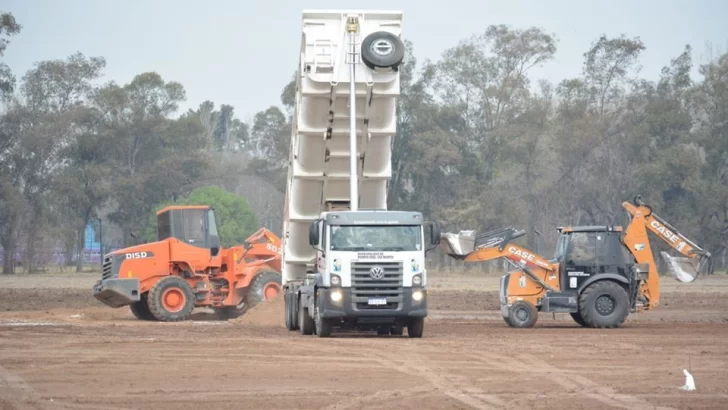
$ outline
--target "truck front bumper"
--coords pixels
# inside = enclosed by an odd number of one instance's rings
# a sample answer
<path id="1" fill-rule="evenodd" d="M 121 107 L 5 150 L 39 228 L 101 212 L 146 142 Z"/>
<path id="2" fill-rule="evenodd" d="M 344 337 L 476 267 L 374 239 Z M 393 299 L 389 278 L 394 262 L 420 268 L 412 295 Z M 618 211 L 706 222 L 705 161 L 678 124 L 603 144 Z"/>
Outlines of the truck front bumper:
<path id="1" fill-rule="evenodd" d="M 140 301 L 140 286 L 138 277 L 128 279 L 111 279 L 101 280 L 96 283 L 93 288 L 93 294 L 96 299 L 108 306 L 116 308 L 131 304 Z"/>
<path id="2" fill-rule="evenodd" d="M 324 318 L 394 318 L 427 317 L 427 288 L 404 288 L 401 300 L 391 301 L 392 298 L 387 298 L 387 305 L 370 304 L 367 299 L 358 298 L 355 300 L 352 296 L 351 288 L 318 288 L 321 298 L 320 315 Z M 335 301 L 331 294 L 336 292 L 340 292 L 341 296 L 340 300 Z M 415 292 L 420 292 L 422 296 L 419 301 L 412 297 Z"/>

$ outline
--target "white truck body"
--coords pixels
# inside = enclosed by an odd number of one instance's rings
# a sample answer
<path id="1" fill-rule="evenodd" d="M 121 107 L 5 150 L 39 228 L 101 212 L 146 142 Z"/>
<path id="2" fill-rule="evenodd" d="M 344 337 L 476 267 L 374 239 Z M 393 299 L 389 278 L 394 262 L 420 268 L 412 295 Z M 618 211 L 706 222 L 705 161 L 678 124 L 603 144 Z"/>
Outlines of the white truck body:
<path id="1" fill-rule="evenodd" d="M 387 186 L 391 176 L 392 139 L 396 133 L 397 105 L 400 89 L 398 66 L 404 55 L 401 33 L 402 13 L 397 11 L 322 10 L 303 12 L 302 33 L 289 161 L 283 232 L 282 277 L 287 306 L 286 321 L 288 329 L 303 328 L 302 321 L 314 317 L 315 298 L 320 289 L 330 289 L 332 273 L 341 280 L 335 286 L 351 290 L 357 274 L 361 281 L 365 272 L 353 272 L 365 268 L 370 281 L 381 269 L 385 277 L 397 282 L 399 297 L 384 296 L 386 306 L 402 305 L 402 287 L 411 287 L 415 272 L 421 276 L 421 287 L 425 282 L 425 252 L 432 241 L 425 238 L 421 213 L 387 211 Z M 332 249 L 332 233 L 340 220 L 345 220 L 357 230 L 385 238 L 416 232 L 414 242 L 403 248 L 390 243 L 385 247 L 380 239 L 366 240 L 346 249 Z M 367 298 L 366 304 L 375 306 L 383 304 L 381 295 Z M 345 320 L 353 312 L 342 308 L 337 314 Z M 345 304 L 355 306 L 356 295 L 348 294 Z M 317 232 L 313 242 L 312 229 Z"/>

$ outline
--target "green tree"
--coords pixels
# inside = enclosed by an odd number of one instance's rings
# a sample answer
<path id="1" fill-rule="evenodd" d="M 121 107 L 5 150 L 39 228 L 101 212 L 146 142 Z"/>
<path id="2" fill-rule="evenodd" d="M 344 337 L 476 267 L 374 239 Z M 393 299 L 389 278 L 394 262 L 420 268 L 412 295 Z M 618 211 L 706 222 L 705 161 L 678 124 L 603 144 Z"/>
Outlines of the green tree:
<path id="1" fill-rule="evenodd" d="M 214 208 L 220 237 L 223 246 L 228 247 L 242 244 L 246 238 L 260 228 L 258 220 L 248 203 L 244 199 L 216 186 L 205 186 L 194 190 L 187 196 L 176 201 L 163 203 L 155 207 L 146 229 L 145 236 L 148 241 L 156 241 L 156 212 L 167 206 L 174 205 L 206 205 Z"/>
<path id="2" fill-rule="evenodd" d="M 0 97 L 10 94 L 14 90 L 15 82 L 15 78 L 10 68 L 1 60 L 9 43 L 8 37 L 18 34 L 23 27 L 17 23 L 12 13 L 4 13 L 0 11 Z"/>

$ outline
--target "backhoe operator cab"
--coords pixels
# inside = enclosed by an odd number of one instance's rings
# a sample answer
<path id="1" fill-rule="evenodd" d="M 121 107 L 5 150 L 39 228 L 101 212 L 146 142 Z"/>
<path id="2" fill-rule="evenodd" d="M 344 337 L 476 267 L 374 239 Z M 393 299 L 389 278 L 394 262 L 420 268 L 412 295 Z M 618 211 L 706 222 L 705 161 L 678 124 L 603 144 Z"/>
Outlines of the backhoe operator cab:
<path id="1" fill-rule="evenodd" d="M 210 249 L 212 257 L 216 256 L 220 251 L 220 239 L 215 218 L 214 209 L 206 206 L 169 206 L 157 212 L 157 239 L 160 241 L 170 238 L 175 238 L 190 245 L 201 248 Z"/>

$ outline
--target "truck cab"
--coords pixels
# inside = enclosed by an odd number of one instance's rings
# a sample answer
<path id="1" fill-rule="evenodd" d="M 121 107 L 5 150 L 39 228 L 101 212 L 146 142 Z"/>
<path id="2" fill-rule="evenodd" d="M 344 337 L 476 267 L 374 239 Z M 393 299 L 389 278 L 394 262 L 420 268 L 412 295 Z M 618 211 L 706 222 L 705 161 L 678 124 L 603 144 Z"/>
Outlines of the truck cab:
<path id="1" fill-rule="evenodd" d="M 302 291 L 303 322 L 307 321 L 325 332 L 334 327 L 376 330 L 381 334 L 401 334 L 404 327 L 408 327 L 408 334 L 414 335 L 421 331 L 423 319 L 427 316 L 427 276 L 424 268 L 426 252 L 438 246 L 441 239 L 438 224 L 424 222 L 420 212 L 364 210 L 354 211 L 325 212 L 309 226 L 309 243 L 316 251 L 315 269 L 308 273 L 308 280 Z"/>

